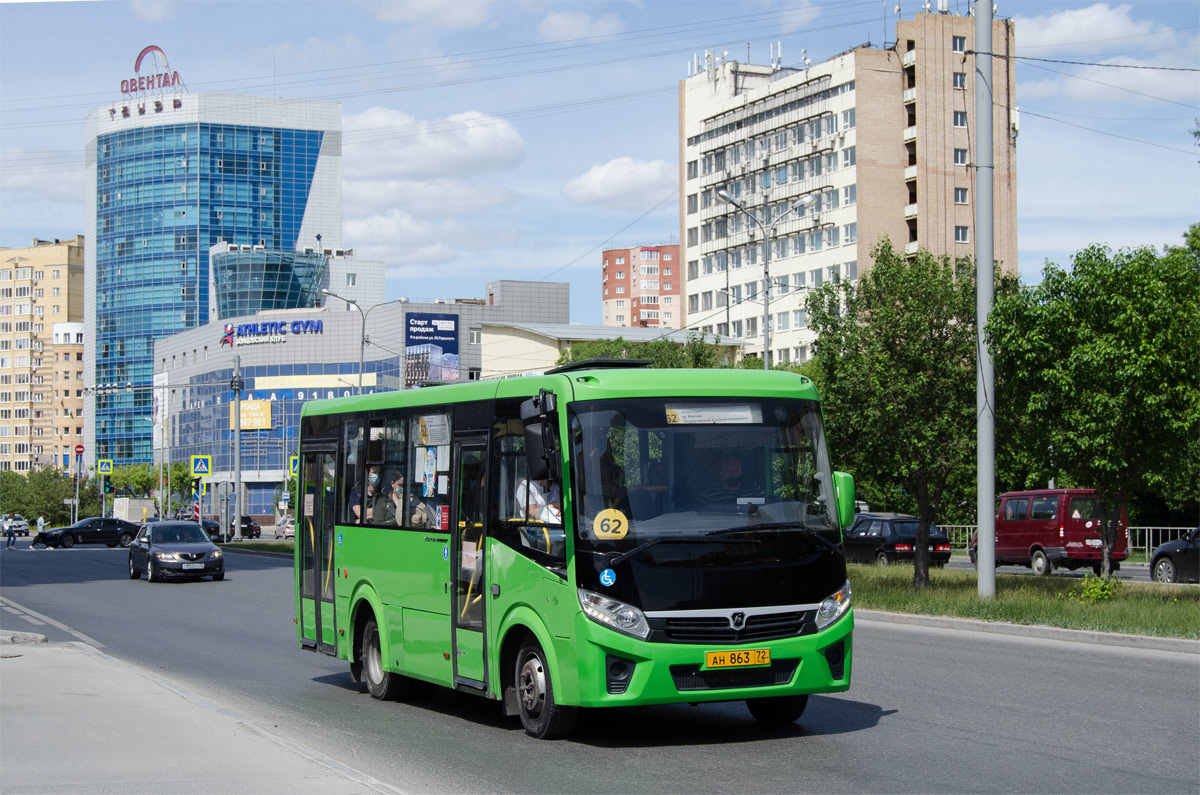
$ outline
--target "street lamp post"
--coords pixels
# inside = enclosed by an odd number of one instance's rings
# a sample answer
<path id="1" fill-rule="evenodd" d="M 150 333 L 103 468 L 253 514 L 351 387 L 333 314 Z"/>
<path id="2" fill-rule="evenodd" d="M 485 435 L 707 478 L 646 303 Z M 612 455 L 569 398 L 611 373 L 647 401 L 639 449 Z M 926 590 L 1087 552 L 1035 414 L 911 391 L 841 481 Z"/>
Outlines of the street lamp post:
<path id="1" fill-rule="evenodd" d="M 717 191 L 718 196 L 741 212 L 757 226 L 764 238 L 764 256 L 763 343 L 763 370 L 770 370 L 770 295 L 771 291 L 770 270 L 770 259 L 773 240 L 776 226 L 795 210 L 805 207 L 813 203 L 817 197 L 810 194 L 801 197 L 771 223 L 768 227 L 764 227 L 761 221 L 743 205 L 722 189 Z M 767 196 L 764 192 L 763 197 L 764 210 L 768 207 Z"/>
<path id="2" fill-rule="evenodd" d="M 321 292 L 326 295 L 337 298 L 354 307 L 360 313 L 361 321 L 360 348 L 360 356 L 357 393 L 362 395 L 362 387 L 364 364 L 365 345 L 367 341 L 366 330 L 367 317 L 371 311 L 382 306 L 408 303 L 408 297 L 402 297 L 370 306 L 364 311 L 356 300 L 344 298 L 328 289 L 323 288 Z"/>

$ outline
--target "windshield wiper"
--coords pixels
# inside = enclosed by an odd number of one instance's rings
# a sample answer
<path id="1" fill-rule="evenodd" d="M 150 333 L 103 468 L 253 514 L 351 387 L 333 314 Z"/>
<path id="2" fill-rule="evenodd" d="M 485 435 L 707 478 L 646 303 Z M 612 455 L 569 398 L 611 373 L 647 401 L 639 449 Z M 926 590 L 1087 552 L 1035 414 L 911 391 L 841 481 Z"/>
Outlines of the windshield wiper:
<path id="1" fill-rule="evenodd" d="M 681 543 L 725 543 L 721 540 L 716 538 L 710 538 L 711 534 L 700 537 L 671 537 L 659 536 L 648 540 L 630 550 L 613 557 L 604 557 L 607 566 L 611 568 L 632 557 L 642 551 L 660 542 Z M 760 543 L 756 540 L 751 543 Z M 610 556 L 613 553 L 605 553 Z"/>
<path id="2" fill-rule="evenodd" d="M 706 535 L 710 537 L 734 535 L 741 533 L 755 533 L 785 529 L 799 530 L 805 534 L 818 540 L 835 551 L 839 551 L 839 545 L 833 542 L 817 531 L 810 528 L 803 523 L 798 521 L 786 522 L 765 523 L 732 527 L 721 530 L 713 531 Z"/>

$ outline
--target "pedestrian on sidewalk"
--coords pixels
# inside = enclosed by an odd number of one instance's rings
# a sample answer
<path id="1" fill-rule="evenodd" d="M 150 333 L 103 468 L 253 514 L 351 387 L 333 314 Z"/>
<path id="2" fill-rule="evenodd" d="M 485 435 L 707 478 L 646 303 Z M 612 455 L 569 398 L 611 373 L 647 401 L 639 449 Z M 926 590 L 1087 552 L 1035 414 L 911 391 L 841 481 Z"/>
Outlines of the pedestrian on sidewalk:
<path id="1" fill-rule="evenodd" d="M 15 516 L 15 512 L 10 511 L 9 515 L 4 519 L 4 529 L 6 540 L 5 550 L 15 548 L 16 543 Z"/>

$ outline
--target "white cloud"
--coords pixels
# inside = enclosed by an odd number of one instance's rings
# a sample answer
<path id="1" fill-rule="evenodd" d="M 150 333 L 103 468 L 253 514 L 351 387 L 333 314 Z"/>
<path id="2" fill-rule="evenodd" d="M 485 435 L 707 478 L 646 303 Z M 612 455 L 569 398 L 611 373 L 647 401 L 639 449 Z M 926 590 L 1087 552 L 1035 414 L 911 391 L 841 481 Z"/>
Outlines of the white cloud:
<path id="1" fill-rule="evenodd" d="M 563 188 L 562 193 L 572 204 L 597 206 L 628 211 L 644 211 L 677 190 L 678 174 L 675 166 L 663 160 L 641 161 L 625 156 L 594 166 L 585 173 L 569 181 Z"/>
<path id="2" fill-rule="evenodd" d="M 397 207 L 368 217 L 344 221 L 344 240 L 353 241 L 356 247 L 367 251 L 369 257 L 383 259 L 390 268 L 420 265 L 435 265 L 465 261 L 472 253 L 491 248 L 501 241 L 512 238 L 511 230 L 488 227 L 451 218 L 437 221 L 419 219 Z M 441 273 L 440 278 L 450 279 L 449 274 Z"/>
<path id="3" fill-rule="evenodd" d="M 1162 99 L 1194 107 L 1200 97 L 1200 88 L 1194 72 L 1169 71 L 1178 67 L 1196 68 L 1196 59 L 1177 52 L 1160 54 L 1150 58 L 1140 59 L 1125 57 L 1107 59 L 1105 63 L 1139 67 L 1164 67 L 1164 69 L 1120 68 L 1047 64 L 1047 68 L 1066 73 L 1037 80 L 1022 80 L 1018 87 L 1018 97 L 1022 100 L 1050 97 L 1057 99 L 1099 103 L 1154 103 L 1162 108 L 1155 100 Z M 1191 47 L 1200 47 L 1200 40 L 1192 40 Z M 1022 74 L 1031 74 L 1027 69 Z M 1047 74 L 1038 70 L 1039 75 Z"/>
<path id="4" fill-rule="evenodd" d="M 538 25 L 537 32 L 540 39 L 544 41 L 560 41 L 613 35 L 622 31 L 624 26 L 620 19 L 610 13 L 596 19 L 584 12 L 569 12 L 555 11 L 549 13 Z"/>
<path id="5" fill-rule="evenodd" d="M 514 196 L 513 192 L 500 187 L 476 184 L 462 180 L 436 179 L 415 181 L 391 179 L 359 179 L 346 181 L 345 211 L 348 216 L 368 216 L 383 212 L 390 208 L 398 208 L 417 217 L 442 217 L 462 215 L 512 203 Z"/>
<path id="6" fill-rule="evenodd" d="M 10 201 L 17 193 L 40 200 L 82 202 L 83 194 L 83 164 L 79 153 L 66 151 L 28 152 L 18 149 L 11 149 L 0 154 L 0 190 Z"/>
<path id="7" fill-rule="evenodd" d="M 506 170 L 520 163 L 524 156 L 524 141 L 516 128 L 504 119 L 473 111 L 452 115 L 440 120 L 420 120 L 393 109 L 373 108 L 361 113 L 345 116 L 343 124 L 344 135 L 343 166 L 345 175 L 352 178 L 383 178 L 416 179 L 469 176 Z"/>
<path id="8" fill-rule="evenodd" d="M 483 27 L 488 23 L 492 0 L 456 0 L 450 3 L 443 0 L 385 0 L 377 6 L 377 17 L 380 21 L 388 23 L 400 23 L 441 30 L 465 30 Z"/>
<path id="9" fill-rule="evenodd" d="M 1099 3 L 1085 8 L 1052 11 L 1035 17 L 1014 16 L 1017 52 L 1021 55 L 1036 57 L 1060 57 L 1064 55 L 1090 55 L 1135 49 L 1159 49 L 1173 42 L 1173 37 L 1164 26 L 1148 21 L 1139 21 L 1131 18 L 1131 5 L 1110 6 L 1106 3 Z"/>
<path id="10" fill-rule="evenodd" d="M 131 0 L 130 9 L 134 16 L 145 22 L 160 22 L 175 15 L 176 5 L 175 0 Z"/>

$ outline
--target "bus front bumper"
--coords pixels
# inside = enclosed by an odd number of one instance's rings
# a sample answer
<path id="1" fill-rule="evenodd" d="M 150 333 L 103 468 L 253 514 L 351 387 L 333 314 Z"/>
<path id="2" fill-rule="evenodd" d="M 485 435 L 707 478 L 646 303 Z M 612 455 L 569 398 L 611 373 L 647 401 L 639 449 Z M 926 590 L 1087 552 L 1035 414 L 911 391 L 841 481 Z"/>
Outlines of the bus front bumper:
<path id="1" fill-rule="evenodd" d="M 828 628 L 810 635 L 755 643 L 717 644 L 650 643 L 619 633 L 591 620 L 581 613 L 576 615 L 576 656 L 579 673 L 579 706 L 593 707 L 719 701 L 845 691 L 850 687 L 852 647 L 853 608 Z M 707 668 L 706 659 L 709 652 L 726 653 L 726 659 L 735 659 L 729 653 L 769 649 L 770 664 Z"/>

